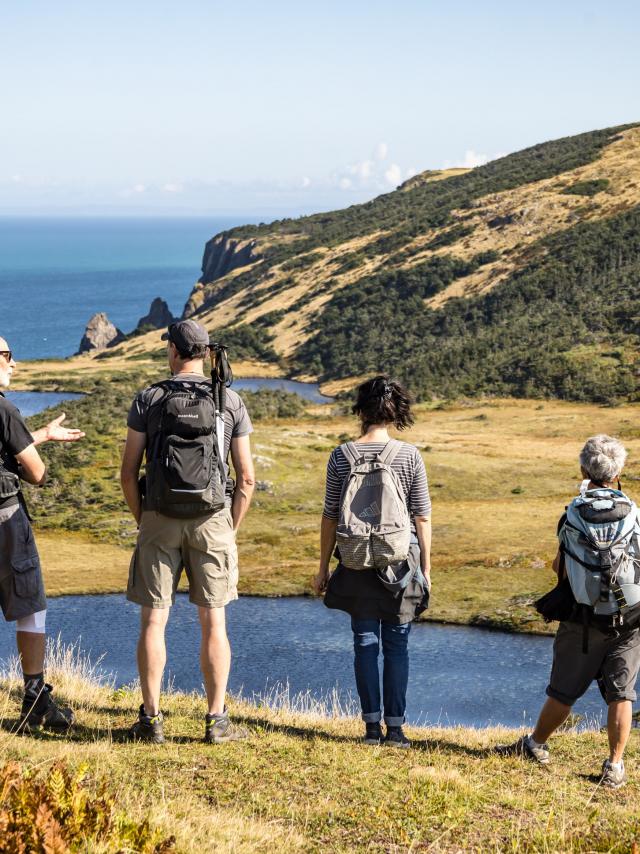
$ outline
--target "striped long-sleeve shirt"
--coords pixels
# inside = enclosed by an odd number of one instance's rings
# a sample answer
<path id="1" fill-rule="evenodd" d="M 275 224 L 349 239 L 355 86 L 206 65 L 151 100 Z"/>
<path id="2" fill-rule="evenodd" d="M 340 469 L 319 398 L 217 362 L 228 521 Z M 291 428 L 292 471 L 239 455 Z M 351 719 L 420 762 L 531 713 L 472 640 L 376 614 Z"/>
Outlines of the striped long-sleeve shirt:
<path id="1" fill-rule="evenodd" d="M 411 516 L 431 516 L 431 504 L 425 467 L 421 455 L 416 447 L 407 443 L 402 443 L 402 447 L 393 461 L 391 467 L 398 477 L 406 498 L 407 506 Z M 339 520 L 340 499 L 344 483 L 350 471 L 350 465 L 340 447 L 336 447 L 331 454 L 327 466 L 326 489 L 323 516 L 333 520 Z M 367 455 L 378 455 L 384 448 L 387 443 L 381 442 L 369 443 L 355 442 L 357 450 Z"/>

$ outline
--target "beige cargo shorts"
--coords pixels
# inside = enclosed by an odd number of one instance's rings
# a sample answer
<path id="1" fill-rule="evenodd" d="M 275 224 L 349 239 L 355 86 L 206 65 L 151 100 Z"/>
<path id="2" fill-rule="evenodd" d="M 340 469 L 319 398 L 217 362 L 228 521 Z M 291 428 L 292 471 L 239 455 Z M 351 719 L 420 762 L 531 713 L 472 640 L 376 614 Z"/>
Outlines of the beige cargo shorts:
<path id="1" fill-rule="evenodd" d="M 222 607 L 237 598 L 238 566 L 236 545 L 231 510 L 226 508 L 217 513 L 190 519 L 176 519 L 151 511 L 143 511 L 135 550 L 131 560 L 127 590 L 127 599 L 140 605 L 155 608 L 169 608 L 175 601 L 175 594 L 184 567 L 188 579 L 190 601 L 199 606 L 210 608 Z"/>

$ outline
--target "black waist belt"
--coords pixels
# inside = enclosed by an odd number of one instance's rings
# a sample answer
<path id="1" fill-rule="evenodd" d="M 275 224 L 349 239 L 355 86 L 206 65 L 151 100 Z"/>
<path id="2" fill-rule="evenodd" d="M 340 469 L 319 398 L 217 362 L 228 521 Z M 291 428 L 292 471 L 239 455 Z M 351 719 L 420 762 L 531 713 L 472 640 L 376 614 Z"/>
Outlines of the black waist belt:
<path id="1" fill-rule="evenodd" d="M 0 499 L 0 510 L 2 509 L 21 504 L 20 499 L 18 495 L 14 495 L 4 499 Z"/>

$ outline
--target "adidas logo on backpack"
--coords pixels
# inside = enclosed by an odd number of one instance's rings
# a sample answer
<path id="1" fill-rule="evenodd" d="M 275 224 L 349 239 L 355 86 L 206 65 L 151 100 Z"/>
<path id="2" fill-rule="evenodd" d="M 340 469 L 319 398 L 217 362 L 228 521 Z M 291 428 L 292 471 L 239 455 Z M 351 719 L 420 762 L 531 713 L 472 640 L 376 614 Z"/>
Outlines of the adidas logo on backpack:
<path id="1" fill-rule="evenodd" d="M 410 519 L 403 490 L 396 474 L 391 466 L 402 446 L 401 442 L 391 439 L 381 453 L 372 457 L 361 453 L 352 442 L 341 445 L 341 449 L 350 466 L 350 471 L 343 486 L 336 537 L 342 565 L 357 570 L 384 568 L 407 558 L 410 540 Z"/>

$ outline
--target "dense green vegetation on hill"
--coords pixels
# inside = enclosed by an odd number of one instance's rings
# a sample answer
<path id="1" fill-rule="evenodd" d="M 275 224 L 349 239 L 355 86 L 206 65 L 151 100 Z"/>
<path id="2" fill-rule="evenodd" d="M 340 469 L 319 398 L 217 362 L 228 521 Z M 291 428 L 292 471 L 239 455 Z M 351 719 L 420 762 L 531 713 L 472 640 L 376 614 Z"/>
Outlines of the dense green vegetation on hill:
<path id="1" fill-rule="evenodd" d="M 276 244 L 268 250 L 267 257 L 275 259 L 308 250 L 319 245 L 330 246 L 345 239 L 368 234 L 380 229 L 392 231 L 398 246 L 429 229 L 446 225 L 452 210 L 472 206 L 473 201 L 483 196 L 555 176 L 593 161 L 600 155 L 602 149 L 622 131 L 635 125 L 630 124 L 586 133 L 536 145 L 491 162 L 463 174 L 451 177 L 444 181 L 429 182 L 410 189 L 382 195 L 365 204 L 352 206 L 343 210 L 294 219 L 281 220 L 268 225 L 239 227 L 227 232 L 235 238 L 283 235 L 299 235 L 307 239 L 284 246 Z"/>
<path id="2" fill-rule="evenodd" d="M 450 244 L 471 233 L 472 228 L 465 223 L 453 222 L 451 212 L 457 209 L 472 209 L 476 201 L 484 196 L 555 176 L 587 164 L 598 158 L 604 148 L 618 137 L 620 133 L 634 124 L 589 132 L 537 145 L 496 160 L 462 174 L 381 195 L 367 203 L 340 210 L 294 219 L 285 219 L 268 224 L 240 226 L 222 233 L 235 239 L 266 238 L 269 245 L 262 253 L 264 262 L 215 287 L 215 303 L 220 303 L 238 293 L 246 291 L 242 305 L 252 307 L 293 283 L 286 280 L 273 283 L 274 290 L 262 287 L 259 298 L 253 291 L 254 286 L 269 281 L 274 264 L 282 264 L 285 271 L 299 272 L 323 256 L 316 247 L 333 247 L 347 240 L 368 235 L 381 230 L 385 233 L 359 251 L 345 256 L 335 273 L 357 268 L 367 257 L 386 255 L 389 263 L 400 262 L 406 258 L 407 246 L 417 235 L 451 226 L 448 231 L 434 236 L 431 248 Z M 591 195 L 602 190 L 604 186 L 591 186 L 601 182 L 585 182 L 583 189 L 577 185 L 569 192 Z"/>
<path id="3" fill-rule="evenodd" d="M 530 262 L 484 296 L 451 300 L 438 310 L 428 309 L 422 301 L 465 272 L 465 265 L 452 257 L 436 259 L 413 269 L 365 277 L 335 294 L 315 323 L 315 333 L 296 353 L 300 368 L 318 373 L 325 379 L 365 373 L 384 369 L 404 379 L 419 396 L 490 393 L 520 396 L 550 395 L 568 399 L 603 401 L 635 395 L 637 370 L 634 362 L 640 328 L 640 207 L 614 218 L 576 226 L 542 241 Z"/>

